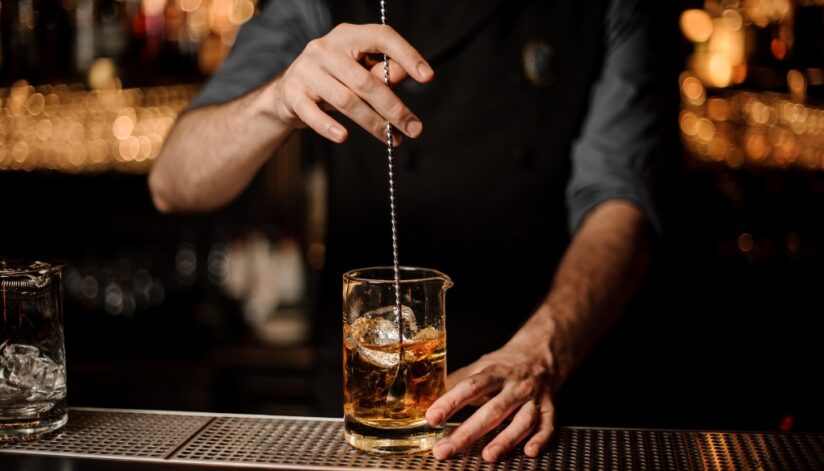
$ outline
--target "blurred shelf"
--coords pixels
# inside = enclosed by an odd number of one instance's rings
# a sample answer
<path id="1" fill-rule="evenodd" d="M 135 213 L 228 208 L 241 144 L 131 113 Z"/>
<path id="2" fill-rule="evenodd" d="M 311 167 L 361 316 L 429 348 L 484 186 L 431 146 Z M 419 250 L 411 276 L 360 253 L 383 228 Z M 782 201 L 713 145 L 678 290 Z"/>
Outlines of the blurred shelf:
<path id="1" fill-rule="evenodd" d="M 159 152 L 165 138 L 177 116 L 197 94 L 200 85 L 180 85 L 122 89 L 117 87 L 100 90 L 87 90 L 81 85 L 54 84 L 34 87 L 20 80 L 13 87 L 0 90 L 0 170 L 46 170 L 70 173 L 98 173 L 103 172 L 146 173 Z"/>

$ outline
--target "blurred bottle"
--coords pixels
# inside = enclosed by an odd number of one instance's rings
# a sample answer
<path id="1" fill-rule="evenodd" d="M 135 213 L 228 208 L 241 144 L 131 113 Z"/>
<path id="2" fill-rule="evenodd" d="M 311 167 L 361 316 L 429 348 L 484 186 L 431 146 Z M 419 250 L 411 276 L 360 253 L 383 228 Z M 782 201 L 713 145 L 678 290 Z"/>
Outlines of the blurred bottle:
<path id="1" fill-rule="evenodd" d="M 97 0 L 95 15 L 95 37 L 96 55 L 119 59 L 123 56 L 128 46 L 130 37 L 130 20 L 127 15 L 125 3 L 119 0 Z"/>
<path id="2" fill-rule="evenodd" d="M 78 0 L 74 9 L 75 37 L 75 69 L 81 73 L 87 71 L 93 62 L 95 55 L 95 22 L 94 5 L 93 0 Z"/>
<path id="3" fill-rule="evenodd" d="M 33 5 L 35 46 L 37 53 L 34 58 L 36 70 L 33 71 L 33 76 L 25 78 L 39 82 L 68 79 L 73 68 L 72 64 L 73 46 L 71 39 L 73 30 L 69 14 L 60 0 L 35 0 Z"/>
<path id="4" fill-rule="evenodd" d="M 797 6 L 794 24 L 794 34 L 795 40 L 792 57 L 792 63 L 795 68 L 804 72 L 805 85 L 807 97 L 817 100 L 824 100 L 824 33 L 824 4 L 813 2 L 802 2 Z"/>
<path id="5" fill-rule="evenodd" d="M 0 76 L 4 85 L 8 85 L 14 81 L 28 76 L 34 69 L 35 52 L 34 31 L 36 17 L 32 0 L 4 0 L 0 12 L 0 43 L 2 43 L 2 55 Z"/>

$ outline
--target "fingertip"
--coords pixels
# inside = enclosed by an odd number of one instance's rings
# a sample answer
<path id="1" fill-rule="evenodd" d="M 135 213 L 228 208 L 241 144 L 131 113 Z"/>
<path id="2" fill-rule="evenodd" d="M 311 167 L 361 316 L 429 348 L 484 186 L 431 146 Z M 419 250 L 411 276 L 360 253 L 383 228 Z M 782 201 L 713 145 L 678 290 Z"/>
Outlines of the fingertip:
<path id="1" fill-rule="evenodd" d="M 483 450 L 482 455 L 483 459 L 488 462 L 492 462 L 496 461 L 500 458 L 503 453 L 503 448 L 498 445 L 493 445 L 488 447 Z"/>
<path id="2" fill-rule="evenodd" d="M 346 141 L 348 134 L 345 128 L 340 127 L 332 125 L 328 129 L 328 134 L 331 141 L 338 143 L 342 143 Z"/>
<path id="3" fill-rule="evenodd" d="M 431 426 L 440 426 L 444 420 L 443 413 L 439 410 L 430 410 L 426 412 L 425 417 L 427 423 Z"/>
<path id="4" fill-rule="evenodd" d="M 407 124 L 406 129 L 406 134 L 413 138 L 419 137 L 422 132 L 423 126 L 420 120 L 414 119 Z"/>
<path id="5" fill-rule="evenodd" d="M 420 61 L 416 67 L 418 75 L 417 80 L 423 84 L 432 80 L 434 76 L 434 71 L 429 64 L 424 61 Z"/>
<path id="6" fill-rule="evenodd" d="M 438 443 L 433 449 L 433 455 L 436 459 L 441 460 L 445 459 L 451 456 L 455 451 L 455 447 L 448 443 Z"/>

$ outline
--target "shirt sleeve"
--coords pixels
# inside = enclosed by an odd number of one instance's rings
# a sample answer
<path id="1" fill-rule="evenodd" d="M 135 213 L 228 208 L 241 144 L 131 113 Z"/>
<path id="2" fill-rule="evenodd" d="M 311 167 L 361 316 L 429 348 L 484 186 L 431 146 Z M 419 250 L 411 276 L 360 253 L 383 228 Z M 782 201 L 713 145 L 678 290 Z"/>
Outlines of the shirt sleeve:
<path id="1" fill-rule="evenodd" d="M 189 109 L 210 105 L 221 104 L 234 100 L 260 87 L 284 71 L 301 52 L 309 41 L 325 34 L 331 29 L 331 20 L 328 6 L 323 0 L 269 0 L 260 14 L 249 21 L 241 27 L 232 50 L 220 68 L 190 104 Z"/>
<path id="2" fill-rule="evenodd" d="M 660 232 L 660 225 L 653 200 L 652 181 L 653 162 L 659 149 L 660 132 L 657 128 L 659 117 L 657 76 L 650 38 L 650 19 L 637 0 L 612 0 L 606 16 L 606 50 L 601 74 L 594 86 L 587 115 L 580 135 L 573 144 L 571 155 L 572 164 L 571 175 L 566 191 L 570 232 L 575 233 L 588 213 L 604 201 L 618 199 L 628 201 L 636 206 L 650 222 L 655 232 Z"/>

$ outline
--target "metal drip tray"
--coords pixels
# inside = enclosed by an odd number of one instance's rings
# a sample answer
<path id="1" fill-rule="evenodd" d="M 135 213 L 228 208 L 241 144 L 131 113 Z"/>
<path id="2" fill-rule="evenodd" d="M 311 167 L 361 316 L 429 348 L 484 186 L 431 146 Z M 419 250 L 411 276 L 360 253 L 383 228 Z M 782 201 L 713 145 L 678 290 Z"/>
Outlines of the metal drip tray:
<path id="1" fill-rule="evenodd" d="M 477 442 L 470 450 L 450 460 L 437 461 L 428 454 L 401 456 L 376 455 L 360 452 L 343 443 L 342 420 L 331 419 L 88 409 L 71 409 L 68 424 L 61 433 L 39 441 L 0 446 L 0 462 L 4 453 L 136 461 L 285 469 L 365 469 L 370 468 L 455 470 L 459 469 L 490 470 L 515 469 L 521 470 L 616 469 L 640 470 L 677 469 L 691 470 L 766 469 L 824 469 L 824 434 L 747 433 L 579 428 L 559 428 L 550 449 L 534 460 L 517 451 L 499 463 L 490 464 L 482 461 L 480 453 L 486 441 Z"/>

